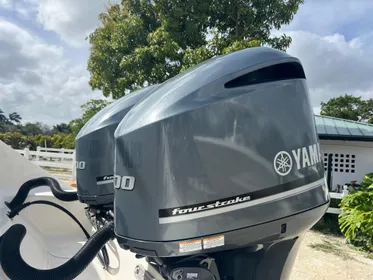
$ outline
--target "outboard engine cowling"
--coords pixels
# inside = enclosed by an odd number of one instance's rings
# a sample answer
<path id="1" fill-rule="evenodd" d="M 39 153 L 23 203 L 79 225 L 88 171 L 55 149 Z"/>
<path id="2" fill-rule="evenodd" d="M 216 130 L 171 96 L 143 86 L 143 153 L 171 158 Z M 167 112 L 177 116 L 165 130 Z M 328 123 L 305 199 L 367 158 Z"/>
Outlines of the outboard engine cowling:
<path id="1" fill-rule="evenodd" d="M 100 111 L 89 120 L 77 135 L 76 140 L 77 181 L 78 197 L 81 202 L 91 205 L 112 206 L 114 193 L 113 182 L 114 146 L 114 132 L 120 122 L 132 107 L 140 100 L 152 92 L 156 88 L 156 84 L 139 90 L 124 96 L 106 107 Z"/>
<path id="2" fill-rule="evenodd" d="M 170 279 L 288 279 L 301 238 L 306 231 L 320 219 L 327 209 L 329 201 L 328 191 L 324 177 L 324 168 L 304 71 L 300 61 L 284 52 L 269 48 L 260 47 L 243 50 L 209 60 L 195 66 L 163 83 L 149 96 L 132 108 L 119 125 L 115 132 L 115 230 L 118 242 L 122 247 L 147 257 L 159 266 L 165 278 Z M 191 256 L 198 259 L 202 253 L 211 262 L 192 261 Z"/>

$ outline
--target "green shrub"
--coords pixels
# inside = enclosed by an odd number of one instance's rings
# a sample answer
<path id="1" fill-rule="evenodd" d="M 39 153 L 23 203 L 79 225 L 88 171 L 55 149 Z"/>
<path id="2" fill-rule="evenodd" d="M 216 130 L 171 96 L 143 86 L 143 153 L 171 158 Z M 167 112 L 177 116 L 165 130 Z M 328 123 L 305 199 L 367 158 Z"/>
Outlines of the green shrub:
<path id="1" fill-rule="evenodd" d="M 342 212 L 339 216 L 339 221 L 340 229 L 347 239 L 350 242 L 355 245 L 363 247 L 369 250 L 373 250 L 373 173 L 365 175 L 360 188 L 356 188 L 343 198 L 340 205 Z"/>
<path id="2" fill-rule="evenodd" d="M 47 147 L 54 148 L 58 148 L 75 149 L 75 137 L 71 132 L 70 134 L 64 133 L 58 133 L 51 136 L 47 135 L 40 134 L 31 136 L 29 135 L 24 135 L 19 132 L 7 132 L 5 133 L 0 133 L 0 140 L 6 144 L 9 145 L 14 149 L 21 149 L 28 148 L 31 150 L 36 150 L 37 146 L 41 146 L 44 147 L 46 142 Z"/>
<path id="3" fill-rule="evenodd" d="M 7 132 L 5 133 L 1 133 L 0 136 L 0 140 L 9 145 L 14 149 L 23 149 L 25 145 L 26 141 L 26 137 L 19 132 Z"/>

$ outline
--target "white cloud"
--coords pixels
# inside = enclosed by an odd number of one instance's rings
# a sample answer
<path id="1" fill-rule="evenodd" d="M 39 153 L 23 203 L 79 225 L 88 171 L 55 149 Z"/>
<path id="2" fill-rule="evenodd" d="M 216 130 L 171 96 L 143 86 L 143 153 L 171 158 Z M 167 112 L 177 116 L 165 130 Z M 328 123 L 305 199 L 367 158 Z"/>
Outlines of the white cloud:
<path id="1" fill-rule="evenodd" d="M 37 9 L 38 0 L 0 0 L 0 8 L 7 9 L 13 11 L 15 11 L 21 18 L 26 19 L 30 19 L 36 15 Z"/>
<path id="2" fill-rule="evenodd" d="M 371 29 L 372 18 L 371 15 L 373 12 L 373 1 L 369 0 L 327 0 L 329 1 L 321 0 L 313 0 L 309 1 L 305 1 L 305 4 L 301 5 L 293 20 L 289 26 L 284 27 L 284 30 L 301 30 L 311 32 L 323 36 L 333 34 L 340 31 L 340 29 L 347 29 L 348 27 L 356 24 L 357 26 L 352 29 L 354 33 L 363 33 Z"/>
<path id="3" fill-rule="evenodd" d="M 12 6 L 12 0 L 0 0 L 0 7 L 7 9 L 11 8 Z"/>
<path id="4" fill-rule="evenodd" d="M 38 14 L 38 21 L 43 25 L 46 30 L 50 30 L 58 33 L 65 42 L 73 46 L 78 47 L 85 46 L 86 44 L 85 37 L 95 29 L 99 24 L 98 15 L 105 10 L 104 5 L 107 1 L 101 0 L 40 0 Z"/>
<path id="5" fill-rule="evenodd" d="M 342 95 L 346 93 L 365 98 L 369 98 L 373 97 L 373 81 L 372 77 L 373 69 L 373 45 L 372 34 L 370 34 L 347 41 L 342 34 L 336 34 L 329 36 L 320 36 L 308 32 L 298 31 L 286 32 L 292 37 L 293 41 L 287 52 L 292 55 L 300 59 L 305 69 L 310 89 L 312 103 L 315 111 L 319 111 L 320 101 L 326 101 L 331 98 Z"/>
<path id="6" fill-rule="evenodd" d="M 63 49 L 46 43 L 42 41 L 37 37 L 11 23 L 1 20 L 0 21 L 0 99 L 1 109 L 8 113 L 16 111 L 23 117 L 24 121 L 40 121 L 49 124 L 53 124 L 63 122 L 67 122 L 81 115 L 80 105 L 90 98 L 102 98 L 102 94 L 98 92 L 92 92 L 89 87 L 88 82 L 88 75 L 84 65 L 74 65 L 65 60 L 63 54 Z"/>
<path id="7" fill-rule="evenodd" d="M 300 8 L 289 26 L 284 26 L 281 31 L 286 33 L 292 37 L 292 43 L 287 52 L 299 58 L 305 69 L 310 89 L 311 99 L 315 113 L 320 113 L 320 102 L 346 93 L 365 98 L 373 98 L 373 81 L 371 77 L 373 70 L 373 33 L 371 29 L 373 22 L 373 0 L 359 0 L 357 5 L 356 0 L 331 0 L 327 1 L 321 0 L 304 1 L 306 2 Z"/>
<path id="8" fill-rule="evenodd" d="M 51 65 L 53 65 L 62 58 L 63 52 L 62 48 L 44 43 L 37 38 L 32 36 L 31 34 L 15 25 L 0 18 L 0 43 L 1 47 L 0 58 L 0 77 L 4 80 L 10 80 L 10 81 L 21 78 L 21 76 L 30 71 L 32 72 L 37 67 L 42 69 Z"/>

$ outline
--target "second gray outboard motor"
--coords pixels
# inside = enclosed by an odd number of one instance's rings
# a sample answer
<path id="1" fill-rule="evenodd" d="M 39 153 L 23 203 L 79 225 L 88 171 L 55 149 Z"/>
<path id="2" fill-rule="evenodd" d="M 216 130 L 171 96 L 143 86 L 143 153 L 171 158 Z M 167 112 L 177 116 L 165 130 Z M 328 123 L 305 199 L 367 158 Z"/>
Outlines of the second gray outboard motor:
<path id="1" fill-rule="evenodd" d="M 54 178 L 44 177 L 32 179 L 24 183 L 12 201 L 6 203 L 9 209 L 8 215 L 11 219 L 21 211 L 31 205 L 38 204 L 44 204 L 56 207 L 71 217 L 79 226 L 88 239 L 87 243 L 69 260 L 60 266 L 44 270 L 31 267 L 23 259 L 20 253 L 20 247 L 26 233 L 26 228 L 20 224 L 13 224 L 0 238 L 0 260 L 2 268 L 9 279 L 29 280 L 34 279 L 75 279 L 97 255 L 104 269 L 108 269 L 110 261 L 105 244 L 115 237 L 113 229 L 113 197 L 114 187 L 113 183 L 114 145 L 114 131 L 121 120 L 137 102 L 149 95 L 158 85 L 141 89 L 119 99 L 96 114 L 82 129 L 79 133 L 76 140 L 77 178 L 78 192 L 65 192 Z M 29 191 L 36 187 L 48 185 L 56 198 L 65 201 L 79 200 L 89 205 L 86 209 L 88 217 L 98 231 L 91 237 L 84 227 L 70 212 L 59 205 L 49 201 L 38 200 L 25 203 Z"/>
<path id="2" fill-rule="evenodd" d="M 283 280 L 288 279 L 303 235 L 323 216 L 330 202 L 324 175 L 323 163 L 304 71 L 300 61 L 284 52 L 268 48 L 257 47 L 243 50 L 211 59 L 193 67 L 160 85 L 152 94 L 134 106 L 121 122 L 115 132 L 115 233 L 120 246 L 146 258 L 150 266 L 167 280 L 199 279 L 204 280 Z M 150 272 L 138 266 L 136 273 L 138 279 Z"/>
<path id="3" fill-rule="evenodd" d="M 141 89 L 123 97 L 104 108 L 91 118 L 85 125 L 78 134 L 76 139 L 77 183 L 78 197 L 80 201 L 89 205 L 88 209 L 88 213 L 91 219 L 96 222 L 96 213 L 99 212 L 104 215 L 105 211 L 112 210 L 113 206 L 114 194 L 113 180 L 114 158 L 114 132 L 120 122 L 132 107 L 140 100 L 152 92 L 156 87 L 156 85 Z"/>
<path id="4" fill-rule="evenodd" d="M 103 228 L 114 219 L 113 209 L 114 193 L 113 177 L 114 161 L 114 132 L 120 122 L 123 118 L 136 103 L 151 93 L 158 85 L 154 85 L 136 91 L 117 100 L 100 111 L 89 120 L 77 135 L 76 140 L 76 162 L 77 184 L 77 194 L 79 201 L 87 204 L 86 210 L 86 214 L 92 225 L 98 230 Z M 99 258 L 106 268 L 109 264 L 109 259 L 106 248 L 103 246 L 102 254 L 98 254 Z"/>

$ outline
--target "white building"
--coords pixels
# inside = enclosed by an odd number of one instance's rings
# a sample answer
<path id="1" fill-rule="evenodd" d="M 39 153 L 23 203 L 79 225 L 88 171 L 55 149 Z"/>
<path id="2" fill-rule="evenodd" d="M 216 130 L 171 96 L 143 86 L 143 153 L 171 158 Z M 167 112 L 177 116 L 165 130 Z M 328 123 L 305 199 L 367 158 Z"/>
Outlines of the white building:
<path id="1" fill-rule="evenodd" d="M 373 125 L 348 120 L 316 115 L 315 118 L 317 131 L 319 136 L 322 152 L 324 156 L 324 166 L 326 172 L 328 167 L 328 155 L 332 154 L 331 170 L 332 179 L 330 189 L 334 191 L 337 189 L 337 184 L 342 185 L 356 180 L 359 184 L 365 175 L 373 172 Z"/>

